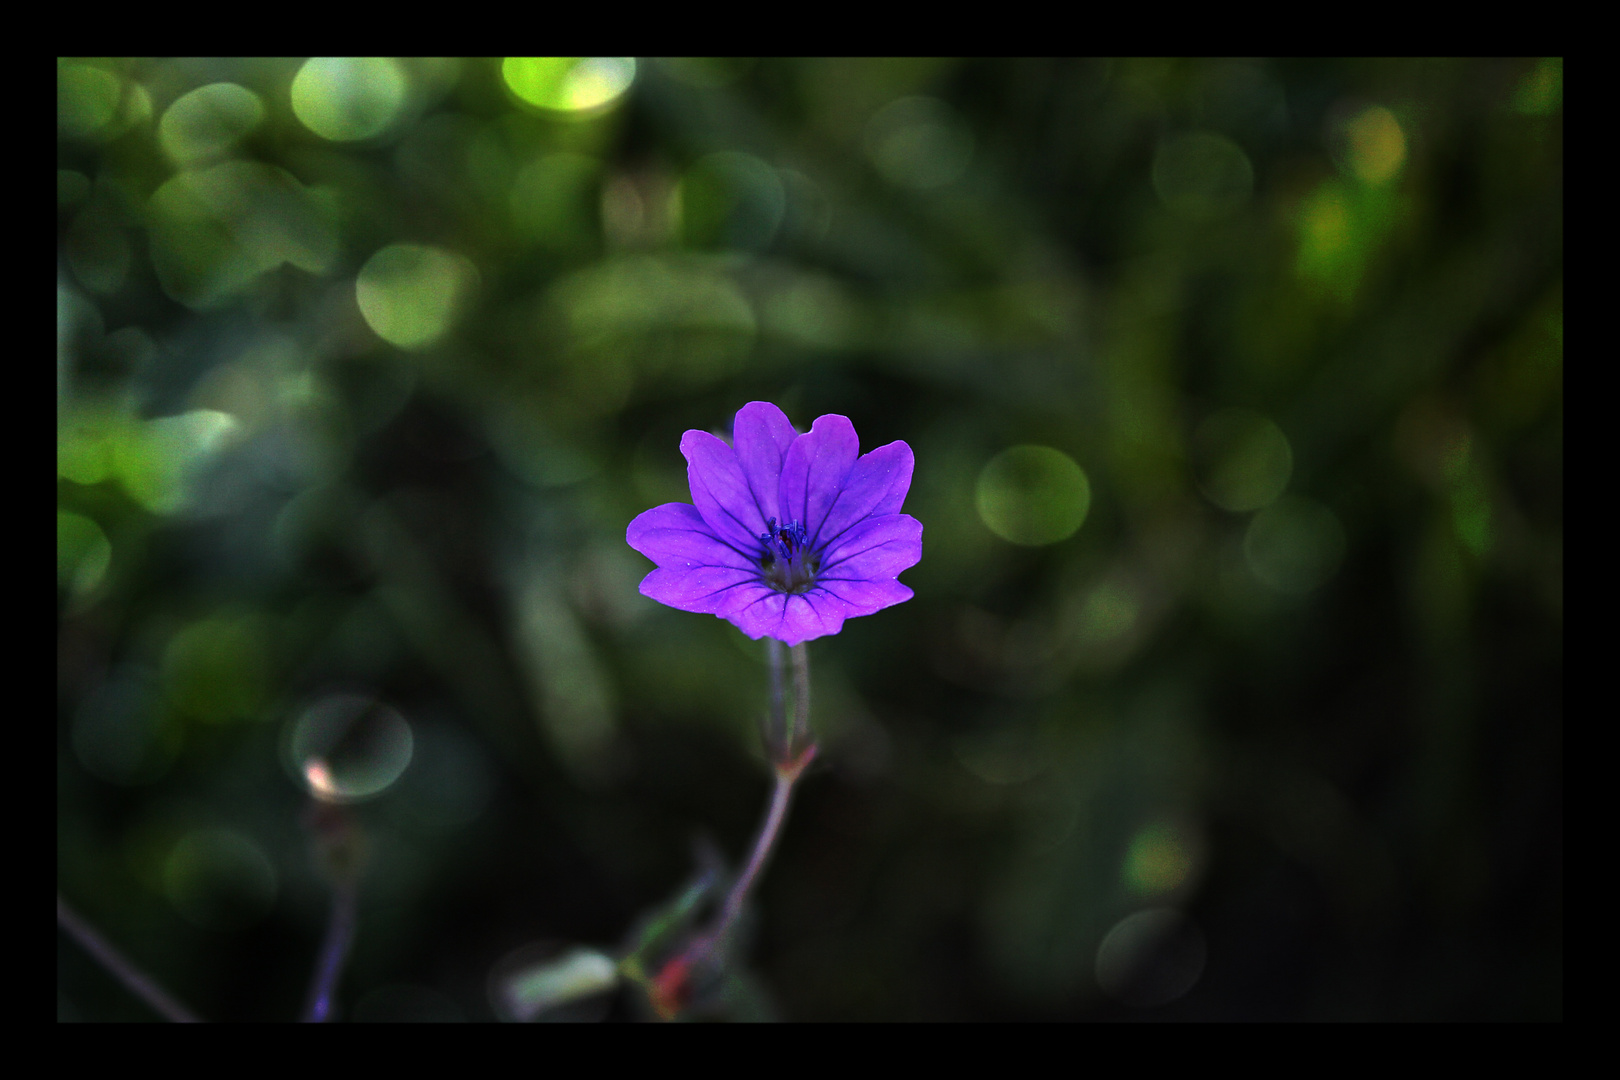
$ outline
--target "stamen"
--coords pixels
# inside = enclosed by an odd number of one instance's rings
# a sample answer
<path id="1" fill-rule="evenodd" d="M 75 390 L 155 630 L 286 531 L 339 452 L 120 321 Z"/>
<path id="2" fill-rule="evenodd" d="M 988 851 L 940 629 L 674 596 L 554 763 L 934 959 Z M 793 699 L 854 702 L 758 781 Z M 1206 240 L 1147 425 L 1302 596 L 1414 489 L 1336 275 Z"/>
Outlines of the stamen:
<path id="1" fill-rule="evenodd" d="M 778 525 L 777 519 L 771 518 L 767 520 L 767 531 L 759 537 L 764 549 L 761 563 L 765 582 L 779 591 L 797 593 L 806 591 L 813 586 L 820 561 L 809 550 L 807 531 L 802 524 L 796 521 Z"/>
<path id="2" fill-rule="evenodd" d="M 805 548 L 808 541 L 806 530 L 800 522 L 787 523 L 779 527 L 774 517 L 767 520 L 767 531 L 758 538 L 766 545 L 766 550 L 774 559 L 779 556 L 782 560 L 790 561 Z"/>

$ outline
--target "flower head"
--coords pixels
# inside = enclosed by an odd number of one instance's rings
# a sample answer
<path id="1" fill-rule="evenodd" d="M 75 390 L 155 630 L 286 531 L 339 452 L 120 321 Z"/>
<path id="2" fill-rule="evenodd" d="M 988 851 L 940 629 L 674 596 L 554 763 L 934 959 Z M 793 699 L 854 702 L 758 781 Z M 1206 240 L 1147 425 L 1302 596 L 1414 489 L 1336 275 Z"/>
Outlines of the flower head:
<path id="1" fill-rule="evenodd" d="M 791 645 L 838 632 L 848 617 L 870 614 L 914 595 L 896 576 L 920 560 L 922 525 L 899 510 L 909 489 L 915 459 L 907 443 L 898 440 L 859 456 L 859 441 L 849 418 L 833 414 L 817 418 L 809 432 L 800 435 L 776 405 L 753 401 L 735 415 L 733 446 L 704 431 L 688 430 L 681 439 L 694 504 L 668 503 L 639 514 L 628 526 L 626 542 L 658 565 L 640 584 L 642 594 L 674 608 L 726 618 L 751 638 L 772 637 Z"/>

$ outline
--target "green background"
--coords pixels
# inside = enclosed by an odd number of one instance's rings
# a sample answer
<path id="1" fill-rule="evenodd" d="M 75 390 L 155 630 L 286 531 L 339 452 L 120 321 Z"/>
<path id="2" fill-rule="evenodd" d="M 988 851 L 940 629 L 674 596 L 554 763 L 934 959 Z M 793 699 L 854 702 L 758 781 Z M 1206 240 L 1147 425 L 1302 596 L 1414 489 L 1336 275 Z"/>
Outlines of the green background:
<path id="1" fill-rule="evenodd" d="M 688 495 L 678 439 L 690 427 L 722 433 L 748 400 L 775 401 L 802 431 L 824 412 L 850 416 L 866 449 L 903 438 L 918 463 L 906 510 L 924 523 L 922 562 L 901 576 L 917 596 L 810 645 L 823 761 L 806 780 L 750 921 L 748 1009 L 791 1019 L 1561 1019 L 1562 421 L 1562 61 L 371 60 L 62 60 L 58 69 L 58 890 L 178 997 L 212 1020 L 297 1016 L 326 916 L 299 750 L 345 693 L 385 702 L 399 717 L 332 753 L 330 784 L 375 796 L 352 807 L 366 851 L 356 948 L 338 998 L 342 1019 L 490 1019 L 492 971 L 578 943 L 610 950 L 687 879 L 705 845 L 739 859 L 769 790 L 755 730 L 766 699 L 763 649 L 720 620 L 659 607 L 636 592 L 649 564 L 623 543 L 635 513 Z M 59 933 L 58 1016 L 91 1021 L 151 1016 Z M 580 1015 L 640 1016 L 627 992 Z"/>

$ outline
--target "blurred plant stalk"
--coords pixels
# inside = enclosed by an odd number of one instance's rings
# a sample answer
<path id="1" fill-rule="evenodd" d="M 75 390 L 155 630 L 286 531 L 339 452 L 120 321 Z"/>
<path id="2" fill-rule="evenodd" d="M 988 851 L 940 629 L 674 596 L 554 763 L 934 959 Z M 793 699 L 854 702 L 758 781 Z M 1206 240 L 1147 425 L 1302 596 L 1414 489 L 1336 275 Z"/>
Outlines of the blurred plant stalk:
<path id="1" fill-rule="evenodd" d="M 105 939 L 68 905 L 58 894 L 58 924 L 98 962 L 123 985 L 169 1021 L 179 1023 L 201 1023 L 200 1018 L 181 1004 Z"/>
<path id="2" fill-rule="evenodd" d="M 766 638 L 770 684 L 770 709 L 764 721 L 764 744 L 774 772 L 772 796 L 746 862 L 730 888 L 712 925 L 694 938 L 686 948 L 664 963 L 647 986 L 654 1012 L 663 1020 L 677 1019 L 691 1001 L 697 984 L 709 981 L 704 974 L 718 974 L 726 966 L 730 935 L 780 836 L 796 785 L 818 750 L 809 727 L 810 687 L 807 643 L 791 646 L 794 689 L 794 707 L 790 724 L 785 698 L 782 641 Z"/>
<path id="3" fill-rule="evenodd" d="M 305 821 L 310 830 L 317 862 L 334 890 L 327 928 L 318 956 L 303 1017 L 305 1022 L 326 1022 L 333 1016 L 335 992 L 355 935 L 359 878 L 364 864 L 364 837 L 352 813 L 341 805 L 316 799 Z"/>

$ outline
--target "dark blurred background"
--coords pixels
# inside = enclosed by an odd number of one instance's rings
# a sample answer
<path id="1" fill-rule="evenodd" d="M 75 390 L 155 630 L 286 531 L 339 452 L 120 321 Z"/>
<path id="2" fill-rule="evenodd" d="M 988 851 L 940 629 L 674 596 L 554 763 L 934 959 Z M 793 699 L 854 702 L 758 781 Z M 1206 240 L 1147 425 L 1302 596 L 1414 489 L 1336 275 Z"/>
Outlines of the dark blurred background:
<path id="1" fill-rule="evenodd" d="M 308 828 L 313 792 L 349 804 L 366 850 L 355 950 L 338 999 L 342 1019 L 492 1019 L 492 972 L 579 944 L 611 951 L 692 874 L 703 844 L 740 859 L 769 792 L 756 731 L 767 693 L 763 648 L 720 620 L 662 608 L 636 592 L 649 564 L 623 542 L 635 513 L 688 496 L 680 433 L 727 428 L 746 401 L 776 401 L 803 431 L 821 413 L 849 415 L 867 448 L 904 438 L 918 462 L 906 509 L 926 526 L 912 599 L 810 645 L 823 747 L 759 893 L 748 949 L 756 1010 L 793 1020 L 1562 1018 L 1562 61 L 370 59 L 64 60 L 58 63 L 58 890 L 175 995 L 212 1020 L 296 1017 L 329 904 Z M 153 1014 L 58 934 L 58 1016 L 144 1020 Z M 596 1015 L 638 1015 L 613 998 Z"/>

